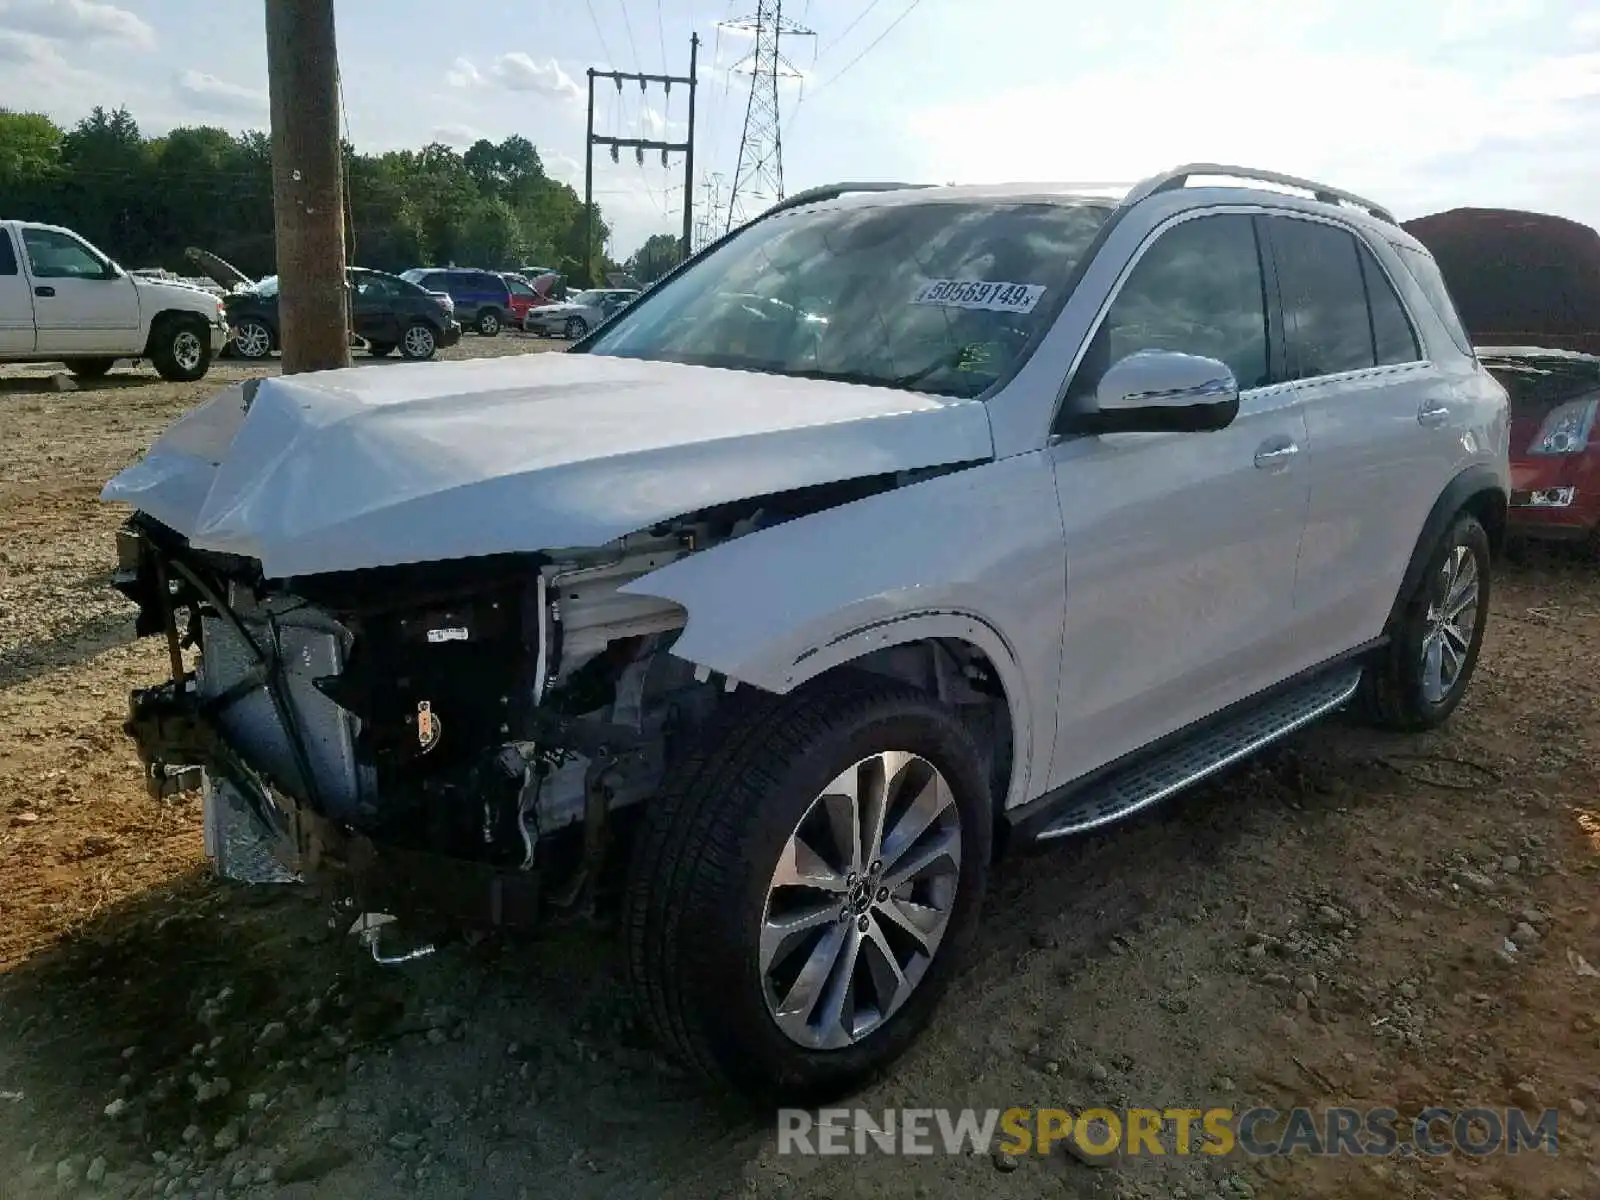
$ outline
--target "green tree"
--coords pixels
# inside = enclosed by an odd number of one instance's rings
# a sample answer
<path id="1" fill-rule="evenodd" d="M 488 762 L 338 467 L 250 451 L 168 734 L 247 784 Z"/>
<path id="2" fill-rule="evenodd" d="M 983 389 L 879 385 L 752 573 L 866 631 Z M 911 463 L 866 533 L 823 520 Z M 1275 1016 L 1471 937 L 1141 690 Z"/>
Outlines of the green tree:
<path id="1" fill-rule="evenodd" d="M 625 261 L 624 269 L 644 284 L 651 284 L 666 274 L 682 260 L 682 239 L 677 235 L 659 233 L 650 236 L 640 248 Z"/>

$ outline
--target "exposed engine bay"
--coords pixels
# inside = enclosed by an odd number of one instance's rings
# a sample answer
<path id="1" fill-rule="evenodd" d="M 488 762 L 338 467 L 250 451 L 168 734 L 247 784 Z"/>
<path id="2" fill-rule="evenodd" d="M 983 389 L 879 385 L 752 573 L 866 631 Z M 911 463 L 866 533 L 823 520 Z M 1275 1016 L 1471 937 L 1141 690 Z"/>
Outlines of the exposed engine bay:
<path id="1" fill-rule="evenodd" d="M 491 882 L 488 902 L 448 903 L 458 916 L 518 924 L 543 904 L 572 907 L 592 896 L 617 815 L 656 792 L 666 768 L 722 705 L 759 697 L 670 653 L 687 615 L 667 600 L 618 593 L 618 588 L 687 554 L 910 481 L 902 474 L 820 486 L 695 514 L 599 547 L 266 580 L 254 560 L 201 551 L 147 515 L 135 516 L 120 534 L 117 587 L 140 605 L 139 634 L 167 636 L 174 679 L 134 694 L 129 724 L 157 795 L 189 790 L 205 779 L 241 797 L 298 871 L 379 866 L 443 888 L 458 866 Z M 883 651 L 861 664 L 933 688 L 981 721 L 1005 720 L 997 683 L 956 647 L 916 645 Z M 1010 738 L 981 739 L 1005 752 Z"/>

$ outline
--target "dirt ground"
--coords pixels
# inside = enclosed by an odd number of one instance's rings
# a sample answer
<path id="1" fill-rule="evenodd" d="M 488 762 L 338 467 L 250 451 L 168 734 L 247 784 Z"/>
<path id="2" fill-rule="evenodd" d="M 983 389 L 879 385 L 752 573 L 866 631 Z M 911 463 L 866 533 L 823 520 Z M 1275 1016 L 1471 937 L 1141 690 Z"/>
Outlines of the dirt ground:
<path id="1" fill-rule="evenodd" d="M 1092 1167 L 1070 1157 L 803 1158 L 779 1155 L 769 1122 L 714 1106 L 643 1041 L 619 992 L 618 946 L 605 928 L 558 927 L 531 941 L 458 944 L 405 969 L 375 967 L 324 909 L 290 889 L 239 889 L 207 878 L 197 803 L 149 801 L 121 727 L 127 690 L 165 674 L 163 647 L 133 640 L 129 609 L 107 586 L 119 513 L 97 502 L 98 489 L 180 413 L 249 369 L 224 363 L 199 385 L 163 385 L 147 368 L 120 368 L 98 385 L 57 392 L 45 367 L 0 370 L 0 950 L 0 1196 L 503 1197 L 535 1196 L 1066 1197 L 1228 1198 L 1597 1197 L 1600 1180 L 1600 808 L 1596 764 L 1600 580 L 1593 565 L 1550 555 L 1502 569 L 1479 675 L 1448 729 L 1416 740 L 1379 737 L 1335 720 L 1227 777 L 1109 832 L 1004 864 L 976 954 L 925 1038 L 890 1080 L 858 1099 L 862 1107 L 1389 1105 L 1408 1118 L 1429 1105 L 1560 1109 L 1559 1155 L 1382 1159 L 1138 1157 Z M 466 340 L 451 357 L 528 351 L 545 344 L 512 336 Z"/>

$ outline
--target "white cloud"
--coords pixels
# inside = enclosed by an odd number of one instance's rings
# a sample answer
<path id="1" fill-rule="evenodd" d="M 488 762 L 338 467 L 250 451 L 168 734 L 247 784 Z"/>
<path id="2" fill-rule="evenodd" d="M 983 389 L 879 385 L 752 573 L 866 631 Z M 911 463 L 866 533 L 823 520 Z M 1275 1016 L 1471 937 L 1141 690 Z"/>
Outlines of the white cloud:
<path id="1" fill-rule="evenodd" d="M 499 56 L 490 69 L 493 77 L 508 90 L 531 92 L 576 101 L 583 93 L 574 80 L 564 72 L 555 58 L 543 63 L 535 62 L 527 53 L 513 52 Z"/>
<path id="2" fill-rule="evenodd" d="M 0 0 L 0 29 L 71 41 L 113 42 L 141 49 L 154 47 L 155 31 L 146 21 L 132 12 L 112 4 L 88 0 Z"/>
<path id="3" fill-rule="evenodd" d="M 432 140 L 455 147 L 468 146 L 486 136 L 481 130 L 466 124 L 453 123 L 435 127 L 432 133 Z"/>
<path id="4" fill-rule="evenodd" d="M 192 106 L 207 111 L 224 113 L 263 114 L 268 110 L 268 96 L 264 91 L 225 81 L 213 75 L 190 68 L 176 77 L 173 87 L 180 99 Z"/>
<path id="5" fill-rule="evenodd" d="M 446 82 L 455 89 L 471 89 L 493 85 L 508 91 L 529 93 L 574 103 L 582 99 L 583 91 L 572 77 L 566 73 L 554 58 L 540 63 L 524 52 L 508 52 L 497 57 L 483 70 L 466 57 L 458 57 L 445 75 Z"/>
<path id="6" fill-rule="evenodd" d="M 922 146 L 923 177 L 977 182 L 1019 178 L 1135 179 L 1176 162 L 1206 160 L 1268 167 L 1342 184 L 1398 205 L 1446 184 L 1459 196 L 1470 191 L 1458 171 L 1507 190 L 1486 150 L 1525 152 L 1537 174 L 1539 154 L 1600 133 L 1600 53 L 1532 59 L 1494 75 L 1477 66 L 1457 68 L 1397 55 L 1281 51 L 1268 47 L 1251 59 L 1249 88 L 1195 89 L 1192 74 L 1159 62 L 1082 73 L 1068 83 L 1017 88 L 916 110 L 908 124 Z M 1039 114 L 1079 114 L 1066 138 L 1045 132 Z M 1448 161 L 1453 173 L 1447 180 L 1440 173 Z"/>
<path id="7" fill-rule="evenodd" d="M 482 75 L 471 61 L 464 57 L 458 57 L 446 75 L 446 80 L 452 87 L 461 88 L 466 88 L 480 85 L 483 81 Z"/>

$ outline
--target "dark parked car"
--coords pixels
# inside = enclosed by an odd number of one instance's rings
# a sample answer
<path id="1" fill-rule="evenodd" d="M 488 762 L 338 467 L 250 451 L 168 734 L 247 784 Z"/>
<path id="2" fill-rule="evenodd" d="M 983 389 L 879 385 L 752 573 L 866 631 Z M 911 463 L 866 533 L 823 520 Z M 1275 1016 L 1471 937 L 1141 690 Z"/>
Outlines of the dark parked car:
<path id="1" fill-rule="evenodd" d="M 511 291 L 505 279 L 498 273 L 483 270 L 460 268 L 413 268 L 402 273 L 401 277 L 429 291 L 446 293 L 453 298 L 457 318 L 464 328 L 470 328 L 484 336 L 496 336 L 504 327 L 512 308 Z"/>
<path id="2" fill-rule="evenodd" d="M 419 361 L 432 358 L 438 348 L 455 344 L 461 337 L 461 328 L 438 300 L 413 283 L 385 273 L 357 268 L 349 270 L 354 331 L 368 342 L 371 354 L 383 357 L 398 348 L 405 358 Z M 228 320 L 233 330 L 232 352 L 248 360 L 265 358 L 279 345 L 278 278 L 270 275 L 247 290 L 234 293 L 224 299 Z"/>

